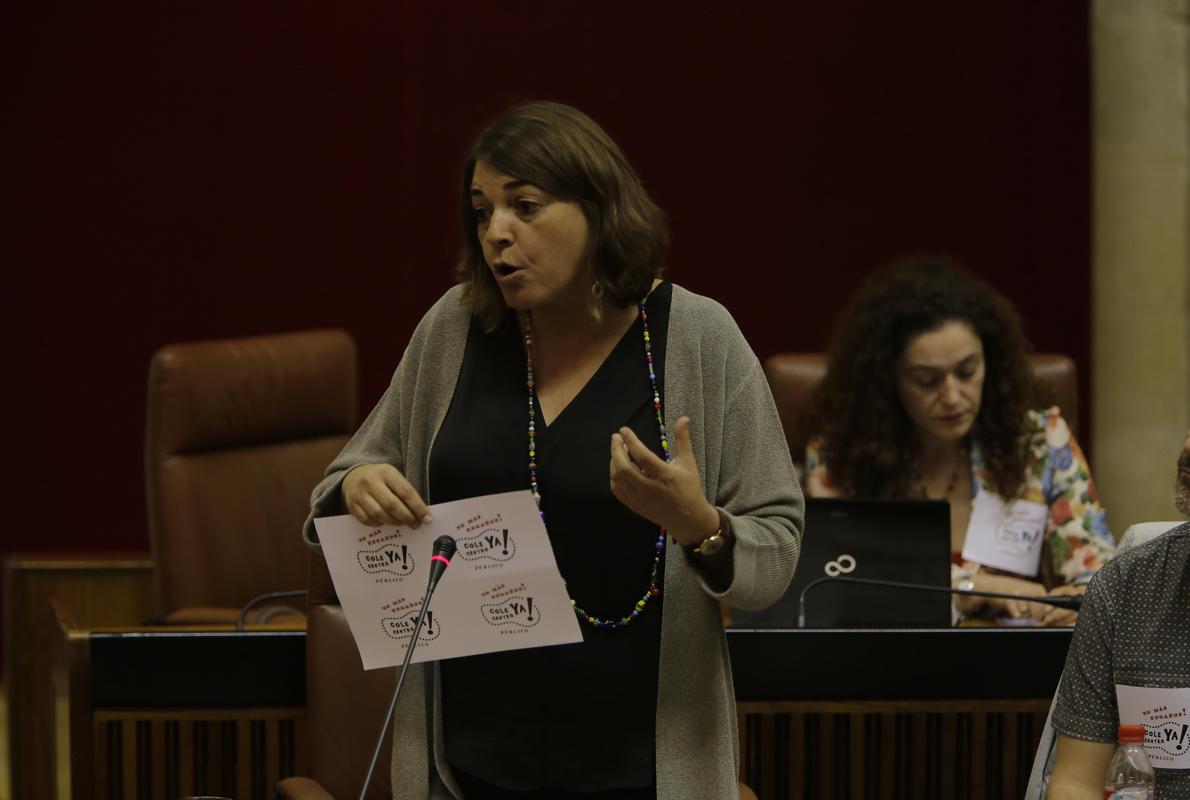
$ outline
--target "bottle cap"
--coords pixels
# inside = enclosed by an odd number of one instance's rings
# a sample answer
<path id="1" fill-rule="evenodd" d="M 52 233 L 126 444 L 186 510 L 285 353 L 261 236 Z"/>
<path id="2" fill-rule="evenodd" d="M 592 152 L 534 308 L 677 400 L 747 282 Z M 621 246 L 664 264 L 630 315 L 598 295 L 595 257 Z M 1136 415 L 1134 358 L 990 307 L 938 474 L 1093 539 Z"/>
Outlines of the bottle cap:
<path id="1" fill-rule="evenodd" d="M 1145 735 L 1145 730 L 1143 725 L 1137 724 L 1123 724 L 1118 726 L 1118 741 L 1122 742 L 1137 743 L 1143 743 Z"/>

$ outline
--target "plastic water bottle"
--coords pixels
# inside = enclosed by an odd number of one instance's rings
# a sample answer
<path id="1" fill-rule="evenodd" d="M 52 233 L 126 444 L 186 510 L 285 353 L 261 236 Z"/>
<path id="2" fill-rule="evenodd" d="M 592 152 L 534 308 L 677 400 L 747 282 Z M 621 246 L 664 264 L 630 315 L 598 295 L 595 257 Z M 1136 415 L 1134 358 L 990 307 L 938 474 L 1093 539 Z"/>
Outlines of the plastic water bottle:
<path id="1" fill-rule="evenodd" d="M 1110 762 L 1105 774 L 1104 783 L 1104 800 L 1153 800 L 1156 779 L 1154 771 L 1143 748 L 1143 743 L 1145 734 L 1143 725 L 1120 725 L 1118 729 L 1118 747 Z"/>

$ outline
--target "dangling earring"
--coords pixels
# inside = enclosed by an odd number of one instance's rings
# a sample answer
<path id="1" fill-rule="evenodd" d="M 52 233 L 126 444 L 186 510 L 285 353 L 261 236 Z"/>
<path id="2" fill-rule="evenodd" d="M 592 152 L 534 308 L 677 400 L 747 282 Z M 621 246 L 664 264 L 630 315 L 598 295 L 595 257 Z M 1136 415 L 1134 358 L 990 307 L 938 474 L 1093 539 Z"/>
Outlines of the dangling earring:
<path id="1" fill-rule="evenodd" d="M 599 302 L 603 302 L 605 293 L 603 285 L 597 280 L 593 283 L 591 291 L 595 299 Z"/>

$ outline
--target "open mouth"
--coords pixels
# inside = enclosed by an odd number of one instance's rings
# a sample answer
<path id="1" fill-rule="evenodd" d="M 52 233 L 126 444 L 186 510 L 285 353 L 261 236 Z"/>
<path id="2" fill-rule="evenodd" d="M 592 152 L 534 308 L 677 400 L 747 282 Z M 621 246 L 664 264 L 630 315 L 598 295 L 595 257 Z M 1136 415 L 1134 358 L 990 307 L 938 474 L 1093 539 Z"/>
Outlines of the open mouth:
<path id="1" fill-rule="evenodd" d="M 519 268 L 511 265 L 501 263 L 493 266 L 493 270 L 497 277 L 503 278 L 513 274 L 519 270 Z"/>

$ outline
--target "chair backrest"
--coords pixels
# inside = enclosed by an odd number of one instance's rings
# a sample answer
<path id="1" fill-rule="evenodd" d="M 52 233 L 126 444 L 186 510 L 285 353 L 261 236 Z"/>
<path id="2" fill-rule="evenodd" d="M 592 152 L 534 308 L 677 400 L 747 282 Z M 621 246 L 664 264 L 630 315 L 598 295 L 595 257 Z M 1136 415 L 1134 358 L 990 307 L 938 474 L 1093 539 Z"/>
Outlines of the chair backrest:
<path id="1" fill-rule="evenodd" d="M 365 671 L 341 605 L 331 604 L 311 605 L 307 628 L 307 683 L 308 775 L 334 798 L 354 798 L 358 796 L 395 686 L 397 667 Z M 389 725 L 366 796 L 371 800 L 391 799 L 390 776 L 392 726 Z"/>
<path id="2" fill-rule="evenodd" d="M 800 466 L 803 462 L 807 440 L 812 432 L 801 429 L 803 416 L 808 409 L 814 391 L 826 374 L 827 358 L 826 353 L 778 353 L 764 361 L 764 370 L 772 392 L 794 462 Z M 1038 401 L 1043 406 L 1058 405 L 1076 438 L 1078 434 L 1078 409 L 1077 372 L 1073 359 L 1061 354 L 1031 354 L 1030 361 L 1039 396 Z"/>
<path id="3" fill-rule="evenodd" d="M 299 532 L 309 508 L 310 492 L 355 429 L 357 353 L 351 336 L 340 330 L 319 330 L 266 336 L 167 345 L 153 355 L 149 369 L 145 458 L 148 515 L 158 613 L 165 616 L 190 607 L 239 608 L 250 599 L 265 592 L 306 588 L 308 552 Z"/>

